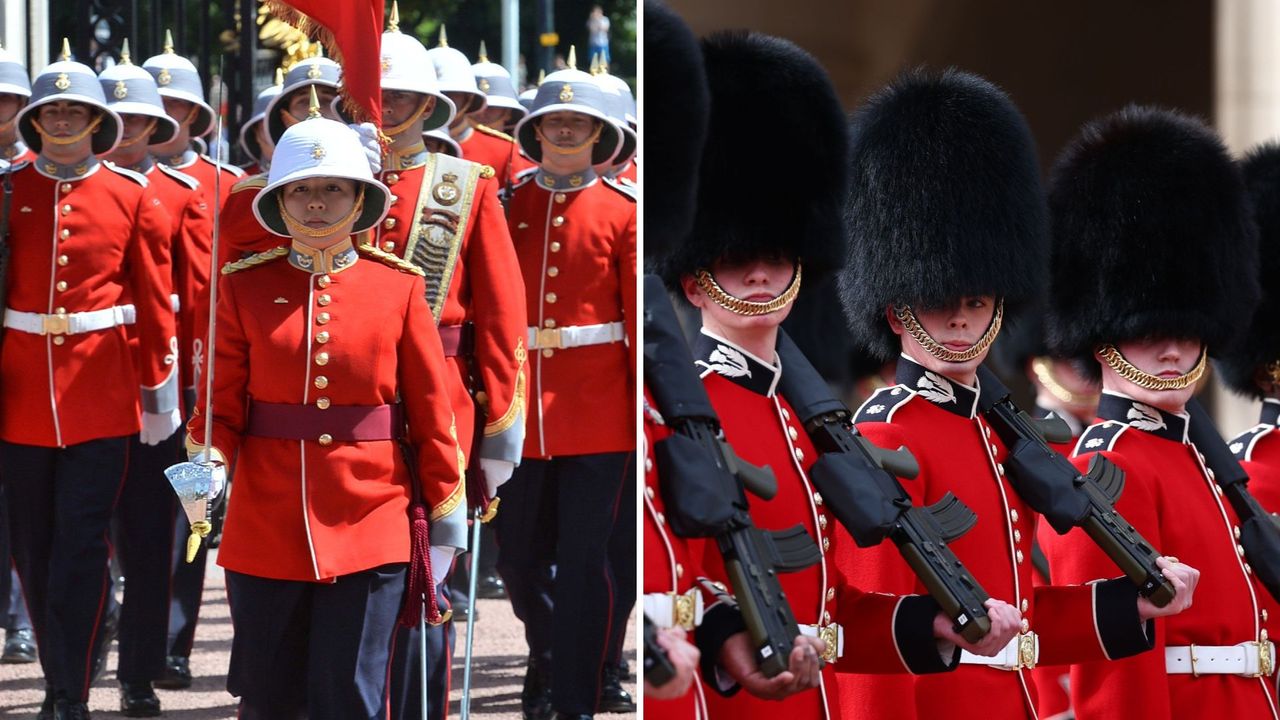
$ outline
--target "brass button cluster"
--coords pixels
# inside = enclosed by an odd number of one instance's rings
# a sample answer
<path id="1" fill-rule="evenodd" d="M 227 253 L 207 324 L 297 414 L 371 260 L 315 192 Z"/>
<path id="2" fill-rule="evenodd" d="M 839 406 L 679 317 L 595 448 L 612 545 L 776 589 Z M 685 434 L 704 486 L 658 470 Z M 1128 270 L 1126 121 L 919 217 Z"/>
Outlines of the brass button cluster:
<path id="1" fill-rule="evenodd" d="M 566 202 L 567 198 L 566 193 L 554 193 L 554 200 L 556 204 L 562 204 Z"/>
<path id="2" fill-rule="evenodd" d="M 69 264 L 69 256 L 65 254 L 60 254 L 57 259 L 57 264 L 64 267 Z"/>
<path id="3" fill-rule="evenodd" d="M 561 243 L 558 241 L 552 241 L 549 245 L 550 252 L 559 252 L 561 249 Z"/>
<path id="4" fill-rule="evenodd" d="M 70 229 L 65 228 L 60 231 L 59 235 L 60 235 L 61 239 L 66 239 L 70 237 L 71 233 Z"/>
<path id="5" fill-rule="evenodd" d="M 557 301 L 557 297 L 556 293 L 552 292 L 548 292 L 545 297 L 546 302 L 553 304 Z"/>
<path id="6" fill-rule="evenodd" d="M 319 366 L 323 366 L 328 364 L 330 358 L 327 352 L 322 351 L 316 354 L 314 358 L 315 363 Z"/>
<path id="7" fill-rule="evenodd" d="M 69 204 L 64 204 L 61 209 L 61 214 L 65 216 L 69 214 L 72 210 L 72 206 Z"/>
<path id="8" fill-rule="evenodd" d="M 320 344 L 324 344 L 330 341 L 330 333 L 327 331 L 320 331 L 314 338 L 316 343 Z"/>
<path id="9" fill-rule="evenodd" d="M 317 303 L 321 306 L 327 306 L 331 304 L 332 300 L 331 296 L 327 294 L 321 294 L 317 299 Z"/>
<path id="10" fill-rule="evenodd" d="M 316 281 L 319 288 L 324 289 L 329 287 L 331 283 L 331 278 L 327 273 L 322 275 L 318 276 Z"/>
<path id="11" fill-rule="evenodd" d="M 323 389 L 327 388 L 329 384 L 329 379 L 325 376 L 321 375 L 316 377 L 313 381 L 313 385 L 318 389 Z"/>
<path id="12" fill-rule="evenodd" d="M 550 266 L 547 271 L 547 275 L 550 277 L 554 277 L 558 276 L 559 272 L 558 268 L 554 266 Z"/>
<path id="13" fill-rule="evenodd" d="M 55 289 L 60 292 L 66 291 L 68 287 L 68 283 L 64 280 L 58 281 L 55 285 Z"/>
<path id="14" fill-rule="evenodd" d="M 326 324 L 330 321 L 331 317 L 328 312 L 320 312 L 316 317 L 316 324 L 322 325 Z"/>

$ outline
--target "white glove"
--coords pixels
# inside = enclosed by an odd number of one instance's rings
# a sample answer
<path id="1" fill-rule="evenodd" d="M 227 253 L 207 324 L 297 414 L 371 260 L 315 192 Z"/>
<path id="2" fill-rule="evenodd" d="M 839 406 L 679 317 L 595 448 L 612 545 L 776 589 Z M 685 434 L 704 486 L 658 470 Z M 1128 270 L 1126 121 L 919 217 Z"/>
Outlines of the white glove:
<path id="1" fill-rule="evenodd" d="M 140 440 L 143 444 L 154 446 L 171 437 L 181 424 L 181 418 L 180 411 L 176 408 L 166 413 L 142 413 L 142 427 L 140 433 Z"/>
<path id="2" fill-rule="evenodd" d="M 509 480 L 512 475 L 515 466 L 514 462 L 485 458 L 480 458 L 480 466 L 485 478 L 488 499 L 497 497 L 497 489 Z"/>
<path id="3" fill-rule="evenodd" d="M 455 549 L 448 546 L 431 546 L 429 551 L 432 571 L 432 579 L 435 587 L 438 588 L 442 586 L 452 566 L 453 560 L 455 556 Z"/>
<path id="4" fill-rule="evenodd" d="M 353 124 L 348 125 L 359 137 L 371 170 L 375 176 L 382 170 L 381 158 L 382 154 L 382 148 L 379 139 L 378 129 L 374 124 L 366 122 L 365 123 Z"/>

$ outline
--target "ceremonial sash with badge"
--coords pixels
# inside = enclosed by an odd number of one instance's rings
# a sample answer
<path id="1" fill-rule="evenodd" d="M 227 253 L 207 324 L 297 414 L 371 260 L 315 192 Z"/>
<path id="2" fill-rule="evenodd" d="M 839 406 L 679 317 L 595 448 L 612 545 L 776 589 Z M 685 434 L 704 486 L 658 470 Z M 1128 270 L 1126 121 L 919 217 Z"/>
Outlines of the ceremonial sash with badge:
<path id="1" fill-rule="evenodd" d="M 439 321 L 457 263 L 457 259 L 466 230 L 477 185 L 483 166 L 471 162 L 433 152 L 425 163 L 424 176 L 405 252 L 405 258 L 425 271 L 426 298 L 434 317 Z"/>

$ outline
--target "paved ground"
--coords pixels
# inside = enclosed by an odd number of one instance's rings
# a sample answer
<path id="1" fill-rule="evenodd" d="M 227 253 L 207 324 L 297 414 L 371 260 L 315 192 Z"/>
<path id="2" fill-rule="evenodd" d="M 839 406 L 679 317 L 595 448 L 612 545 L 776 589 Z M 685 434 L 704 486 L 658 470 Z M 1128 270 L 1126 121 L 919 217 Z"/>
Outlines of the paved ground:
<path id="1" fill-rule="evenodd" d="M 221 720 L 235 717 L 234 699 L 225 692 L 225 670 L 229 662 L 231 626 L 221 570 L 211 558 L 202 611 L 192 659 L 193 688 L 181 691 L 158 691 L 167 718 L 174 720 Z M 473 669 L 472 713 L 480 720 L 518 720 L 520 716 L 519 695 L 527 651 L 521 627 L 506 600 L 480 600 L 475 647 L 476 663 Z M 38 665 L 28 665 L 0 665 L 0 719 L 33 718 L 44 695 Z M 118 693 L 114 671 L 116 663 L 114 649 L 106 672 L 92 690 L 90 707 L 96 717 L 122 717 L 118 712 Z M 454 671 L 451 716 L 457 718 L 462 692 L 462 648 L 465 641 L 465 626 L 459 626 L 458 651 Z M 635 668 L 635 632 L 628 635 L 627 651 Z M 633 720 L 635 715 L 606 715 L 602 719 Z M 626 686 L 634 695 L 636 690 L 633 678 Z"/>

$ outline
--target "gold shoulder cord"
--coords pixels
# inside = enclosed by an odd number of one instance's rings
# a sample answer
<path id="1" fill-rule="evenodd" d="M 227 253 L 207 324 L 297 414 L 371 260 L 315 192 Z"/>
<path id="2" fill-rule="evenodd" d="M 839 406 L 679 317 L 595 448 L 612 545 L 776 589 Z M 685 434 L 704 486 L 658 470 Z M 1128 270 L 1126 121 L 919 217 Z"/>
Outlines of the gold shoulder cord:
<path id="1" fill-rule="evenodd" d="M 248 269 L 287 255 L 290 247 L 282 245 L 250 256 L 237 261 L 229 262 L 222 267 L 221 274 L 228 275 L 239 271 Z"/>
<path id="2" fill-rule="evenodd" d="M 702 269 L 697 271 L 694 276 L 697 284 L 713 302 L 725 309 L 742 316 L 757 316 L 772 313 L 793 302 L 798 294 L 801 285 L 802 267 L 797 261 L 796 271 L 790 284 L 778 297 L 766 302 L 748 301 L 732 296 L 721 288 L 709 271 Z"/>
<path id="3" fill-rule="evenodd" d="M 1104 362 L 1123 378 L 1145 389 L 1160 391 L 1183 389 L 1198 382 L 1207 368 L 1207 348 L 1203 348 L 1197 363 L 1189 372 L 1174 378 L 1162 378 L 1143 371 L 1130 363 L 1113 344 L 1103 344 L 1097 351 Z"/>
<path id="4" fill-rule="evenodd" d="M 1002 326 L 1003 312 L 1003 299 L 997 305 L 991 322 L 983 336 L 967 350 L 960 352 L 950 350 L 939 343 L 920 325 L 910 306 L 898 306 L 894 308 L 895 315 L 899 321 L 903 323 L 905 331 L 923 347 L 932 356 L 945 362 L 958 363 L 965 362 L 975 359 L 989 348 Z"/>
<path id="5" fill-rule="evenodd" d="M 1031 364 L 1032 370 L 1040 384 L 1056 399 L 1062 403 L 1072 405 L 1091 405 L 1099 402 L 1097 393 L 1085 394 L 1074 392 L 1065 387 L 1057 378 L 1053 372 L 1052 359 L 1044 356 L 1034 358 Z"/>

